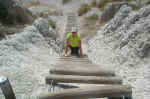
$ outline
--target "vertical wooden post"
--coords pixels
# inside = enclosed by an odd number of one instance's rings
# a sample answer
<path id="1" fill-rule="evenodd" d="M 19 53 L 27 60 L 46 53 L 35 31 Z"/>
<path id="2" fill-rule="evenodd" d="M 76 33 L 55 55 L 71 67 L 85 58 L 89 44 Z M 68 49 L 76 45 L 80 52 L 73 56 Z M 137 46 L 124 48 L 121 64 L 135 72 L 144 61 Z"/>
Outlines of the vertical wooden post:
<path id="1" fill-rule="evenodd" d="M 0 86 L 5 97 L 5 99 L 16 99 L 16 98 L 11 85 L 7 77 L 0 77 Z"/>

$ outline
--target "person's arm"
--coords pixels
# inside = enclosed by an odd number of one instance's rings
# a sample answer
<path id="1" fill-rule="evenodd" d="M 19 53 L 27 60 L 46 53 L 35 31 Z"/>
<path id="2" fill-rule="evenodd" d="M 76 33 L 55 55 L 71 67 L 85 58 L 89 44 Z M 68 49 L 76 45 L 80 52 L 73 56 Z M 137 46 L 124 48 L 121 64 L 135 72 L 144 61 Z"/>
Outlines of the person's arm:
<path id="1" fill-rule="evenodd" d="M 66 37 L 65 48 L 65 56 L 68 56 L 69 44 L 70 33 L 68 33 Z"/>
<path id="2" fill-rule="evenodd" d="M 65 54 L 65 56 L 67 56 L 69 44 L 69 40 L 67 38 L 66 43 Z"/>
<path id="3" fill-rule="evenodd" d="M 80 39 L 79 43 L 80 55 L 81 56 L 83 56 L 82 49 L 82 43 Z"/>

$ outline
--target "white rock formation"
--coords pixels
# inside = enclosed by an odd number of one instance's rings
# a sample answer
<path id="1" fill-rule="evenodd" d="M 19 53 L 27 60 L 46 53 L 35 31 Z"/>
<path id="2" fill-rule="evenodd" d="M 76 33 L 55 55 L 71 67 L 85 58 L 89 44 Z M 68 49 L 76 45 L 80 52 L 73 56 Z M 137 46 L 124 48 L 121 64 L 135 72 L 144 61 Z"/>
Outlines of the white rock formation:
<path id="1" fill-rule="evenodd" d="M 44 19 L 39 19 L 35 21 L 34 25 L 26 27 L 23 32 L 19 33 L 17 33 L 13 36 L 9 37 L 5 40 L 0 41 L 0 68 L 0 75 L 6 76 L 9 78 L 15 93 L 17 97 L 17 99 L 37 99 L 36 96 L 39 92 L 44 91 L 48 91 L 49 87 L 45 85 L 44 77 L 46 76 L 49 71 L 49 68 L 55 63 L 54 58 L 59 54 L 55 52 L 55 48 L 51 43 L 50 41 L 48 45 L 47 38 L 52 39 L 55 46 L 57 45 L 55 41 L 55 36 L 51 36 L 56 34 L 54 32 L 46 23 Z M 1 92 L 0 93 L 0 99 L 4 99 L 4 98 Z"/>
<path id="2" fill-rule="evenodd" d="M 147 6 L 143 8 L 136 12 L 132 11 L 131 7 L 126 6 L 122 6 L 118 12 L 113 19 L 104 26 L 100 28 L 96 36 L 89 41 L 89 51 L 88 49 L 89 56 L 94 62 L 109 69 L 110 68 L 112 68 L 116 70 L 116 74 L 117 74 L 123 77 L 125 85 L 126 84 L 131 84 L 133 88 L 133 95 L 134 99 L 146 99 L 150 98 L 149 96 L 150 92 L 149 88 L 150 78 L 148 78 L 150 73 L 149 65 L 150 63 L 148 60 L 150 59 L 150 36 L 149 31 L 150 33 L 150 6 Z"/>

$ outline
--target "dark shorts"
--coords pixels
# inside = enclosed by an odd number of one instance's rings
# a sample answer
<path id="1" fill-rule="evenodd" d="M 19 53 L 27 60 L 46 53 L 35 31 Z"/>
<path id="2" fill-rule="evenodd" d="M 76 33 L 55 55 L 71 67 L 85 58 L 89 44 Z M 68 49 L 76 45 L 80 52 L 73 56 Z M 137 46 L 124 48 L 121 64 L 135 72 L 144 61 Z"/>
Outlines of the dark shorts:
<path id="1" fill-rule="evenodd" d="M 69 46 L 71 50 L 71 55 L 74 55 L 79 56 L 79 47 L 75 47 Z"/>

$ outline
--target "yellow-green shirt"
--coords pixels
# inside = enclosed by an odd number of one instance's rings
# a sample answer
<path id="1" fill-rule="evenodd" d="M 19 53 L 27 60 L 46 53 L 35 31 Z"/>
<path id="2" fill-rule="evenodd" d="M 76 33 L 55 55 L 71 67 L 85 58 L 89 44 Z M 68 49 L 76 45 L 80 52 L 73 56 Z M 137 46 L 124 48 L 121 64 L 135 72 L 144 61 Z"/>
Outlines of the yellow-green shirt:
<path id="1" fill-rule="evenodd" d="M 73 47 L 79 47 L 80 35 L 81 34 L 78 34 L 74 37 L 72 37 L 72 33 L 68 33 L 67 36 L 67 40 L 69 40 L 69 45 Z"/>

